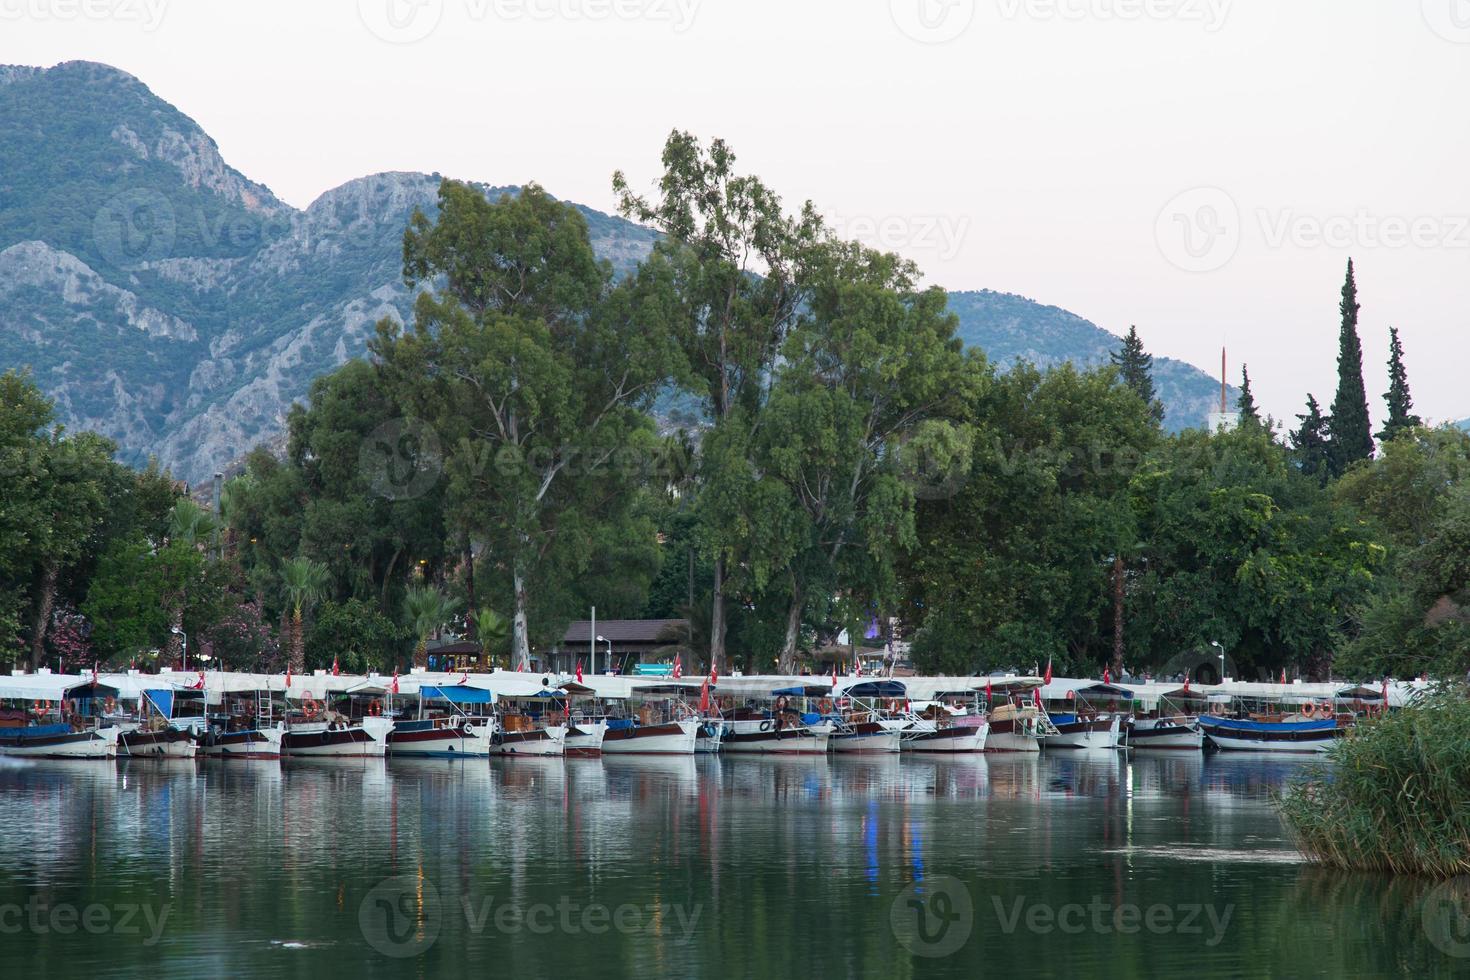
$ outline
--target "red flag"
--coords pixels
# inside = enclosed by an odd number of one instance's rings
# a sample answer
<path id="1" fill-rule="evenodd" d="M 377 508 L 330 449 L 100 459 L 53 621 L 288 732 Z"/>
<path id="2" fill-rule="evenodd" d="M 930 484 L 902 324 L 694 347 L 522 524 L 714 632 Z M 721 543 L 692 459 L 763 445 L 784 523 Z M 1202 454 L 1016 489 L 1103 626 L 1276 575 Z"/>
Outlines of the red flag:
<path id="1" fill-rule="evenodd" d="M 335 654 L 332 666 L 332 676 L 339 676 L 340 672 L 338 659 Z"/>
<path id="2" fill-rule="evenodd" d="M 396 695 L 399 693 L 399 672 L 397 667 L 395 665 L 395 670 L 389 690 L 391 694 Z"/>
<path id="3" fill-rule="evenodd" d="M 520 662 L 517 667 L 517 672 L 526 672 L 526 662 L 524 658 Z"/>
<path id="4" fill-rule="evenodd" d="M 832 667 L 832 676 L 831 680 L 834 693 L 838 683 L 838 670 L 835 658 Z"/>
<path id="5" fill-rule="evenodd" d="M 1190 691 L 1190 681 L 1187 673 L 1184 681 L 1184 685 L 1183 690 L 1187 695 Z"/>
<path id="6" fill-rule="evenodd" d="M 1045 684 L 1049 685 L 1052 681 L 1053 676 L 1052 667 L 1052 660 L 1049 658 L 1047 667 L 1045 672 L 1044 679 Z"/>
<path id="7" fill-rule="evenodd" d="M 94 660 L 94 665 L 91 676 L 91 682 L 93 685 L 97 684 L 99 679 L 98 674 L 98 665 Z"/>
<path id="8" fill-rule="evenodd" d="M 1110 684 L 1111 679 L 1110 674 L 1110 670 L 1107 668 L 1105 668 L 1103 676 L 1103 684 Z"/>
<path id="9" fill-rule="evenodd" d="M 860 678 L 862 675 L 862 667 L 860 658 L 855 658 L 854 668 L 855 666 L 855 676 Z"/>
<path id="10" fill-rule="evenodd" d="M 1387 709 L 1389 696 L 1389 682 L 1387 678 L 1385 678 L 1382 683 L 1382 693 L 1383 707 Z"/>
<path id="11" fill-rule="evenodd" d="M 196 690 L 204 690 L 206 686 L 206 680 L 205 671 L 201 670 L 198 673 Z"/>
<path id="12" fill-rule="evenodd" d="M 1042 706 L 1041 687 L 1033 688 L 1033 699 L 1035 705 L 1039 710 Z"/>
<path id="13" fill-rule="evenodd" d="M 701 714 L 706 715 L 711 711 L 710 684 L 708 678 L 701 687 L 700 710 Z"/>
<path id="14" fill-rule="evenodd" d="M 576 665 L 576 669 L 575 674 L 577 683 L 581 684 L 583 681 L 583 671 L 582 662 L 579 660 Z"/>
<path id="15" fill-rule="evenodd" d="M 676 658 L 673 667 L 672 677 L 675 679 L 681 679 L 683 675 L 682 664 L 682 658 L 681 654 L 676 654 Z"/>
<path id="16" fill-rule="evenodd" d="M 285 688 L 288 692 L 291 684 L 292 676 L 292 669 L 289 663 L 285 678 Z"/>
<path id="17" fill-rule="evenodd" d="M 987 676 L 985 689 L 987 702 L 991 700 L 993 696 L 992 682 L 989 676 Z"/>
<path id="18" fill-rule="evenodd" d="M 1280 683 L 1285 686 L 1288 682 L 1285 668 L 1283 667 L 1280 677 Z"/>

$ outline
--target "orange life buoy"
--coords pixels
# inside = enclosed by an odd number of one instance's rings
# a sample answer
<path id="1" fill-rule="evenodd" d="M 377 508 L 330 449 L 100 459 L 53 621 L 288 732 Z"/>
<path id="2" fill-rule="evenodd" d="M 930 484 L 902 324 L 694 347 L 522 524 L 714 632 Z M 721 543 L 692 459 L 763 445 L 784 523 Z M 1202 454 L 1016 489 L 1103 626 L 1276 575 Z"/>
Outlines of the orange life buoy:
<path id="1" fill-rule="evenodd" d="M 380 716 L 382 712 L 382 704 L 381 700 L 375 699 L 369 703 L 369 714 L 375 717 Z"/>
<path id="2" fill-rule="evenodd" d="M 315 718 L 319 711 L 319 704 L 313 699 L 308 697 L 303 699 L 302 704 L 303 712 L 308 718 Z"/>
<path id="3" fill-rule="evenodd" d="M 829 714 L 833 712 L 834 708 L 832 700 L 829 698 L 824 698 L 819 705 L 820 712 L 824 714 Z"/>
<path id="4" fill-rule="evenodd" d="M 1303 716 L 1310 719 L 1315 717 L 1317 709 L 1315 703 L 1308 702 L 1302 706 L 1301 712 Z"/>

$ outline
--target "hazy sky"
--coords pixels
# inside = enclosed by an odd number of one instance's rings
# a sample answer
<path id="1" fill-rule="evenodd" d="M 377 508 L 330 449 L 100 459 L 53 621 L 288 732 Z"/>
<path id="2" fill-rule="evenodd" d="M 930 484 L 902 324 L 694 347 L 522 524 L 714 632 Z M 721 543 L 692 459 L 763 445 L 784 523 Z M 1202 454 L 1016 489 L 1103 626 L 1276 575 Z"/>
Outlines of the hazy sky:
<path id="1" fill-rule="evenodd" d="M 538 180 L 556 195 L 611 210 L 610 173 L 621 167 L 642 187 L 654 180 L 661 143 L 671 127 L 723 138 L 794 207 L 808 197 L 849 234 L 909 255 L 944 287 L 1001 289 L 1067 308 L 1119 334 L 1135 322 L 1152 350 L 1215 370 L 1222 342 L 1251 367 L 1258 398 L 1277 418 L 1294 416 L 1310 389 L 1326 404 L 1334 391 L 1338 291 L 1349 254 L 1358 261 L 1368 390 L 1380 415 L 1389 324 L 1401 327 L 1419 411 L 1437 420 L 1470 416 L 1470 388 L 1464 379 L 1470 336 L 1470 0 L 406 0 L 0 0 L 0 63 L 47 65 L 70 59 L 103 60 L 133 73 L 211 132 L 232 164 L 298 207 L 345 180 L 380 170 L 421 170 L 501 184 Z"/>

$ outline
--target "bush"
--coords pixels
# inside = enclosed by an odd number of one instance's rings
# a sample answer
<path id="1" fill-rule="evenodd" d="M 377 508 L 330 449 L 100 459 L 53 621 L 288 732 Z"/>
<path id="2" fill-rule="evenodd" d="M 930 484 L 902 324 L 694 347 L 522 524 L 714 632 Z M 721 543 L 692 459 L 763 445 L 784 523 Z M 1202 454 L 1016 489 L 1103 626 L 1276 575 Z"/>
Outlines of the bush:
<path id="1" fill-rule="evenodd" d="M 1313 860 L 1338 868 L 1448 877 L 1470 873 L 1470 719 L 1470 704 L 1462 696 L 1443 694 L 1422 705 L 1360 725 L 1353 735 L 1333 747 L 1328 766 L 1297 783 L 1280 800 L 1281 810 L 1302 851 Z"/>

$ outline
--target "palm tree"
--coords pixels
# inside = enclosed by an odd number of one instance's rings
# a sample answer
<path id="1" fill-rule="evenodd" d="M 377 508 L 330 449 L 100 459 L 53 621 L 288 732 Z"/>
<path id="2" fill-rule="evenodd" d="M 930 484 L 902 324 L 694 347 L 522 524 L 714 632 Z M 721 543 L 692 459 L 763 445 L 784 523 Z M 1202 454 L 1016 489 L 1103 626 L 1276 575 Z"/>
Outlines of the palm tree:
<path id="1" fill-rule="evenodd" d="M 417 585 L 409 588 L 405 596 L 404 605 L 407 616 L 411 622 L 418 641 L 414 653 L 414 666 L 427 667 L 427 643 L 430 638 L 437 638 L 442 627 L 455 617 L 461 607 L 460 599 L 449 597 L 433 586 Z"/>
<path id="2" fill-rule="evenodd" d="M 498 658 L 510 634 L 509 621 L 489 607 L 479 610 L 474 616 L 477 638 L 487 662 L 493 656 Z"/>
<path id="3" fill-rule="evenodd" d="M 329 582 L 329 569 L 323 564 L 304 557 L 299 557 L 282 562 L 281 567 L 282 588 L 291 611 L 290 630 L 290 665 L 292 670 L 299 673 L 304 671 L 304 638 L 302 624 L 303 610 L 322 598 Z"/>

